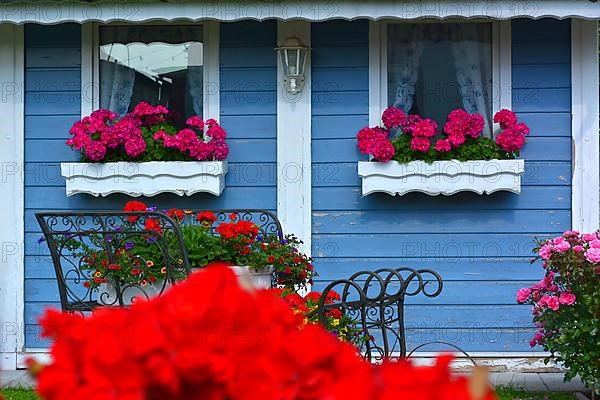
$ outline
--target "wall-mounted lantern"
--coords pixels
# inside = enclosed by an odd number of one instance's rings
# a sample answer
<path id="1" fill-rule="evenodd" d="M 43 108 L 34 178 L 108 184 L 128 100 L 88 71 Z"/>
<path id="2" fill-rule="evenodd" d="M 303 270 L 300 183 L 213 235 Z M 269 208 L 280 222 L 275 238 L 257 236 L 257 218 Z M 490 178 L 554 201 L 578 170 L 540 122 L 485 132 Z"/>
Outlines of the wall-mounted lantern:
<path id="1" fill-rule="evenodd" d="M 302 89 L 304 85 L 305 79 L 304 75 L 305 71 L 306 62 L 310 49 L 302 43 L 300 39 L 296 37 L 290 37 L 279 47 L 274 49 L 279 53 L 283 69 L 283 82 L 287 91 L 293 94 L 299 93 Z"/>

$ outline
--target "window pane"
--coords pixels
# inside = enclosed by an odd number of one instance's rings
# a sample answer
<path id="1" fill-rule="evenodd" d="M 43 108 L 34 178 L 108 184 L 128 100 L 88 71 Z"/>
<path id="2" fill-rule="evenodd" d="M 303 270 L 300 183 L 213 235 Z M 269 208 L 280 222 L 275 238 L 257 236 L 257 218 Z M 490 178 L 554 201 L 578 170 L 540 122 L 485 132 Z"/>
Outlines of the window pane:
<path id="1" fill-rule="evenodd" d="M 434 23 L 436 24 L 388 24 L 388 105 L 397 107 L 408 113 L 415 114 L 434 119 L 442 127 L 450 111 L 461 107 L 470 113 L 478 113 L 484 116 L 486 123 L 484 135 L 491 136 L 492 92 L 492 64 L 491 23 L 473 23 L 451 24 Z"/>
<path id="2" fill-rule="evenodd" d="M 122 116 L 143 100 L 153 105 L 162 104 L 182 114 L 177 120 L 179 124 L 192 115 L 202 115 L 203 107 L 203 57 L 202 26 L 107 26 L 100 29 L 100 106 L 111 110 Z"/>

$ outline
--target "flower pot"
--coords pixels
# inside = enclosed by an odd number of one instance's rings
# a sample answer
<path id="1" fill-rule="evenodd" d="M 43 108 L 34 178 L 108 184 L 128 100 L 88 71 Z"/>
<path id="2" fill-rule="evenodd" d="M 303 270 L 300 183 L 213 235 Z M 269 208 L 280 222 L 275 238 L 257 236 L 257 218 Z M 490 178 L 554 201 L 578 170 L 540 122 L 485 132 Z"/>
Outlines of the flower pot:
<path id="1" fill-rule="evenodd" d="M 489 194 L 499 191 L 507 191 L 518 194 L 521 190 L 521 177 L 524 172 L 524 160 L 516 159 L 512 160 L 495 160 L 467 161 L 463 162 L 455 160 L 441 161 L 435 161 L 430 164 L 423 161 L 414 161 L 402 164 L 395 161 L 383 162 L 358 162 L 358 173 L 362 180 L 362 192 L 363 196 L 378 192 L 386 193 L 392 195 L 403 195 L 410 192 L 419 192 L 431 195 L 450 195 L 464 191 L 474 192 L 480 194 Z"/>
<path id="2" fill-rule="evenodd" d="M 270 267 L 264 270 L 260 270 L 258 271 L 248 266 L 231 266 L 230 268 L 233 270 L 242 282 L 246 281 L 247 282 L 249 281 L 252 287 L 256 289 L 266 289 L 271 288 L 273 272 L 273 267 Z"/>
<path id="3" fill-rule="evenodd" d="M 139 298 L 145 300 L 156 296 L 162 293 L 165 282 L 163 281 L 158 281 L 143 286 L 139 285 L 126 285 L 121 289 L 122 293 L 123 306 L 128 306 L 135 302 L 135 298 Z M 110 283 L 103 283 L 98 286 L 97 291 L 97 300 L 100 305 L 109 306 L 120 306 L 116 290 L 114 285 Z"/>
<path id="4" fill-rule="evenodd" d="M 66 178 L 66 196 L 85 193 L 95 196 L 107 196 L 114 193 L 123 193 L 133 197 L 144 196 L 153 196 L 164 192 L 174 193 L 181 196 L 202 192 L 206 192 L 218 196 L 223 192 L 227 165 L 227 161 L 171 161 L 167 162 L 154 161 L 150 162 L 70 163 L 61 163 L 61 175 Z"/>

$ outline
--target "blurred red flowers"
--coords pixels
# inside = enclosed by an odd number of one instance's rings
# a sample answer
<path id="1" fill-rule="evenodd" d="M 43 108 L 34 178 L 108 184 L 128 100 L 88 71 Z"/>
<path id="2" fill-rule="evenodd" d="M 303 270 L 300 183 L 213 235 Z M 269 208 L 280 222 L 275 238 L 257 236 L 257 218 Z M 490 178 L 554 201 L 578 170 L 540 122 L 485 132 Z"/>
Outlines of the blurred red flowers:
<path id="1" fill-rule="evenodd" d="M 235 275 L 229 269 L 208 267 L 160 297 L 135 303 L 129 308 L 102 309 L 88 318 L 48 311 L 41 322 L 46 336 L 53 338 L 52 363 L 42 368 L 33 362 L 30 369 L 38 373 L 38 392 L 45 400 L 91 400 L 228 399 L 232 400 L 355 399 L 440 399 L 471 400 L 466 378 L 451 376 L 448 368 L 449 358 L 442 358 L 434 367 L 415 367 L 407 362 L 385 363 L 381 366 L 372 366 L 361 359 L 350 344 L 340 342 L 316 324 L 302 325 L 302 314 L 294 313 L 286 303 L 268 291 L 248 292 L 239 288 Z M 483 399 L 494 399 L 489 392 Z"/>

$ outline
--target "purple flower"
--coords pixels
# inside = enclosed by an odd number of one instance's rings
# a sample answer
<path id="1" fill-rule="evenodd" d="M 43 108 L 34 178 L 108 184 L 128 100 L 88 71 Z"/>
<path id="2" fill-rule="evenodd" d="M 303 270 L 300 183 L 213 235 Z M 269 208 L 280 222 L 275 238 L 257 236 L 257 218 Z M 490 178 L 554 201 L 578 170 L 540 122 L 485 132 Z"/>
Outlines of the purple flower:
<path id="1" fill-rule="evenodd" d="M 148 207 L 146 211 L 151 212 L 155 212 L 157 209 L 157 207 L 155 206 L 151 207 Z"/>
<path id="2" fill-rule="evenodd" d="M 129 250 L 134 247 L 134 243 L 130 241 L 127 241 L 125 244 L 125 249 Z"/>
<path id="3" fill-rule="evenodd" d="M 109 243 L 113 241 L 113 237 L 109 235 L 107 235 L 105 239 L 107 243 L 108 241 Z"/>
<path id="4" fill-rule="evenodd" d="M 44 236 L 42 236 L 38 238 L 37 243 L 40 244 L 44 242 L 45 242 L 45 240 Z"/>
<path id="5" fill-rule="evenodd" d="M 152 244 L 153 244 L 157 241 L 157 237 L 153 236 L 149 236 L 146 238 L 146 242 Z"/>

